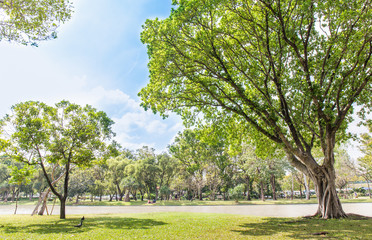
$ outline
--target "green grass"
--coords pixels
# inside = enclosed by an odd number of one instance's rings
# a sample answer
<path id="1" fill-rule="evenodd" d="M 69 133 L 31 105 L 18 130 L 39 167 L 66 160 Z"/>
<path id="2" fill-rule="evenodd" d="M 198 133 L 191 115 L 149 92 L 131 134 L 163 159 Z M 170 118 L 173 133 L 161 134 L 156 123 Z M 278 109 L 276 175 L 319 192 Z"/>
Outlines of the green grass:
<path id="1" fill-rule="evenodd" d="M 333 219 L 329 220 L 294 218 L 272 218 L 252 217 L 236 215 L 220 214 L 185 213 L 149 213 L 143 214 L 97 215 L 85 215 L 86 219 L 82 228 L 72 227 L 80 221 L 81 216 L 71 215 L 65 220 L 61 220 L 56 216 L 40 216 L 12 215 L 0 215 L 0 239 L 125 239 L 325 239 L 372 239 L 372 220 Z M 321 232 L 328 232 L 325 236 L 312 235 Z"/>

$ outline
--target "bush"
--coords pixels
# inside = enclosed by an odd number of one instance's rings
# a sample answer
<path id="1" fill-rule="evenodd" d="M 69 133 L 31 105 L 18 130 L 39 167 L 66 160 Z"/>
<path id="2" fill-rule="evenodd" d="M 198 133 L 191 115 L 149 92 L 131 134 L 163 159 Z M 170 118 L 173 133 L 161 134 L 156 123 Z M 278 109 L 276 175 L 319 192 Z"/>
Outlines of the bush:
<path id="1" fill-rule="evenodd" d="M 235 202 L 239 202 L 238 201 L 243 195 L 245 188 L 245 184 L 240 184 L 238 185 L 232 189 L 229 189 L 229 195 L 231 198 L 235 200 Z"/>

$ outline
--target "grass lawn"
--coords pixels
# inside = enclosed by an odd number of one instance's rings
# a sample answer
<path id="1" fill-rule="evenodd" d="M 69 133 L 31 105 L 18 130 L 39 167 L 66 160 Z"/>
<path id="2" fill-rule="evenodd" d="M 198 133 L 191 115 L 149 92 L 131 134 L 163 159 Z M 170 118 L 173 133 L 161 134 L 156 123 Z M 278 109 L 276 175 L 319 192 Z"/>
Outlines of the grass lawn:
<path id="1" fill-rule="evenodd" d="M 149 213 L 145 214 L 95 215 L 86 215 L 83 227 L 75 229 L 74 225 L 79 224 L 81 216 L 71 215 L 65 220 L 61 220 L 56 216 L 1 215 L 0 216 L 0 239 L 325 239 L 372 239 L 372 220 L 334 219 L 330 220 L 295 218 L 268 218 L 221 214 L 187 213 Z M 315 235 L 322 233 L 326 235 Z"/>

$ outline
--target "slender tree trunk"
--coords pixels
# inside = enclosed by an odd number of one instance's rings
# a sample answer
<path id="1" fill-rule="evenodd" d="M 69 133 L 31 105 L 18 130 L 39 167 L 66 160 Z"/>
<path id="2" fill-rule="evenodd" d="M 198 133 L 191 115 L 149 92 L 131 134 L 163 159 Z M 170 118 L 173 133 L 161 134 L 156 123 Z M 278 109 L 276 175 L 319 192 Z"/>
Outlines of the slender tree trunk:
<path id="1" fill-rule="evenodd" d="M 275 174 L 274 176 L 272 173 L 271 178 L 270 180 L 273 194 L 273 200 L 277 200 L 276 191 L 275 182 L 276 184 L 275 178 Z"/>
<path id="2" fill-rule="evenodd" d="M 250 184 L 250 177 L 248 174 L 246 177 L 247 191 L 247 200 L 250 201 L 251 199 Z"/>
<path id="3" fill-rule="evenodd" d="M 136 197 L 137 192 L 136 189 L 135 191 L 131 191 L 132 197 L 133 195 L 133 200 L 137 201 L 137 195 Z"/>
<path id="4" fill-rule="evenodd" d="M 15 189 L 17 188 L 13 188 L 12 193 L 11 202 L 14 202 L 16 191 Z"/>
<path id="5" fill-rule="evenodd" d="M 47 190 L 47 191 L 44 192 L 42 196 L 42 200 L 41 198 L 42 202 L 41 201 L 42 205 L 42 206 L 39 212 L 38 211 L 38 215 L 43 215 L 44 212 L 46 208 L 47 202 L 48 197 L 51 190 L 50 189 L 49 187 Z M 36 207 L 35 208 L 36 210 Z"/>
<path id="6" fill-rule="evenodd" d="M 18 190 L 16 192 L 16 205 L 15 209 L 14 214 L 16 214 L 18 206 L 18 202 L 19 194 L 20 190 L 19 192 L 20 189 L 18 187 Z"/>
<path id="7" fill-rule="evenodd" d="M 159 190 L 156 186 L 155 188 L 155 199 L 157 202 L 159 195 Z"/>
<path id="8" fill-rule="evenodd" d="M 8 197 L 9 193 L 8 191 L 5 191 L 3 201 L 6 202 L 8 201 Z"/>
<path id="9" fill-rule="evenodd" d="M 264 201 L 265 201 L 264 190 L 264 184 L 262 180 L 261 180 L 260 184 L 261 194 L 261 200 Z"/>
<path id="10" fill-rule="evenodd" d="M 202 195 L 201 186 L 198 186 L 198 196 L 199 200 L 203 200 L 202 197 Z"/>
<path id="11" fill-rule="evenodd" d="M 33 192 L 31 192 L 29 196 L 29 201 L 32 201 L 33 197 Z"/>
<path id="12" fill-rule="evenodd" d="M 303 174 L 304 180 L 304 184 L 306 192 L 306 200 L 310 200 L 310 195 L 309 182 L 308 182 L 306 174 Z"/>
<path id="13" fill-rule="evenodd" d="M 292 173 L 292 178 L 291 193 L 291 200 L 293 200 L 294 196 L 294 180 L 293 171 Z"/>
<path id="14" fill-rule="evenodd" d="M 54 198 L 53 204 L 50 215 L 52 215 L 54 208 L 56 200 L 56 198 Z"/>
<path id="15" fill-rule="evenodd" d="M 300 184 L 299 188 L 300 186 L 300 198 L 302 201 L 302 184 Z"/>
<path id="16" fill-rule="evenodd" d="M 367 183 L 368 189 L 369 198 L 372 198 L 371 195 L 371 193 L 369 181 L 370 180 L 366 179 Z"/>

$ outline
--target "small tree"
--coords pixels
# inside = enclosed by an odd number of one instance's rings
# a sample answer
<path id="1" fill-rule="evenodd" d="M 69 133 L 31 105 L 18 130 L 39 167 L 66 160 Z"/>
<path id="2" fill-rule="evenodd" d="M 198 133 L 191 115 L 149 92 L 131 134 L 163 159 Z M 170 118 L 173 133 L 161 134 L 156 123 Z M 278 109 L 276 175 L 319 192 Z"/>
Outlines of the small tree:
<path id="1" fill-rule="evenodd" d="M 245 189 L 245 185 L 244 184 L 240 184 L 235 187 L 231 189 L 229 189 L 229 194 L 230 198 L 234 199 L 237 204 L 240 198 L 241 199 L 243 195 Z"/>
<path id="2" fill-rule="evenodd" d="M 12 107 L 12 114 L 6 116 L 3 120 L 5 124 L 3 128 L 9 134 L 3 135 L 8 141 L 8 145 L 6 149 L 7 154 L 19 161 L 31 165 L 39 165 L 51 190 L 59 199 L 61 204 L 60 209 L 60 218 L 65 220 L 65 203 L 68 196 L 68 188 L 70 172 L 74 167 L 90 166 L 94 164 L 94 160 L 103 155 L 106 149 L 106 143 L 113 135 L 111 128 L 113 121 L 107 117 L 105 113 L 97 110 L 88 105 L 84 107 L 65 101 L 58 103 L 53 107 L 47 105 L 39 102 L 31 101 L 17 104 Z M 48 172 L 48 169 L 54 169 L 47 166 L 58 166 L 60 170 L 57 177 L 53 176 L 53 172 Z M 59 179 L 63 179 L 63 186 L 60 192 L 55 185 Z"/>
<path id="3" fill-rule="evenodd" d="M 169 196 L 171 192 L 171 191 L 167 185 L 164 185 L 160 187 L 159 191 L 162 199 L 167 200 L 168 200 Z"/>
<path id="4" fill-rule="evenodd" d="M 11 167 L 11 174 L 10 172 L 11 178 L 9 179 L 9 183 L 15 184 L 19 187 L 18 188 L 16 191 L 16 205 L 14 213 L 15 215 L 17 211 L 19 194 L 21 185 L 30 183 L 32 176 L 33 178 L 34 168 L 27 165 L 26 166 L 25 164 L 23 168 L 19 168 L 16 166 Z"/>

